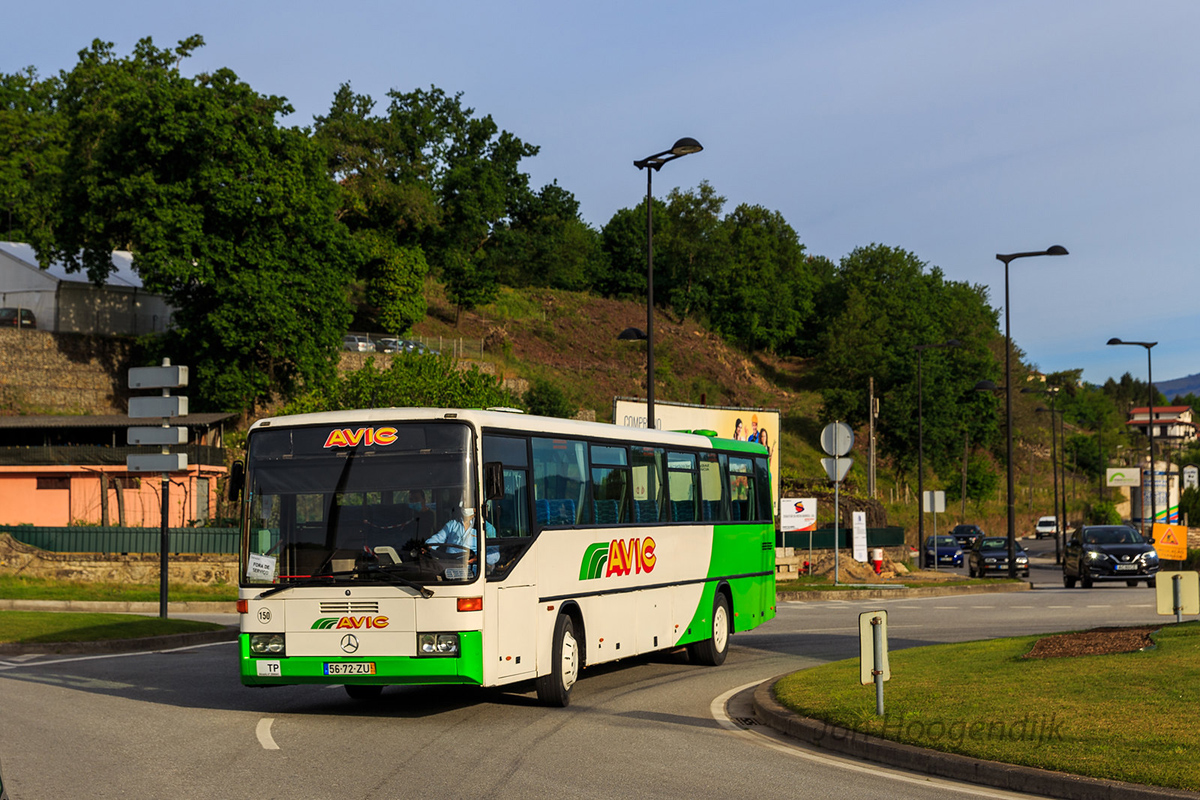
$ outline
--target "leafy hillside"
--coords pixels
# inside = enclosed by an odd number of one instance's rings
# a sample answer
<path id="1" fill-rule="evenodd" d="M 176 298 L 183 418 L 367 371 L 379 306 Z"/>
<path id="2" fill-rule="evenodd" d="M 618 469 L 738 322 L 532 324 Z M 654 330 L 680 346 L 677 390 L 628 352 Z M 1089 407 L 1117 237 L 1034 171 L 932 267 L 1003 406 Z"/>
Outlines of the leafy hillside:
<path id="1" fill-rule="evenodd" d="M 482 339 L 486 361 L 494 365 L 499 377 L 550 381 L 579 409 L 594 412 L 596 420 L 611 422 L 613 397 L 645 397 L 646 360 L 644 342 L 617 341 L 617 333 L 628 327 L 645 328 L 645 305 L 552 289 L 503 289 L 496 302 L 462 314 L 455 327 L 455 308 L 439 285 L 431 282 L 427 286 L 428 315 L 413 328 L 418 335 Z M 802 479 L 825 480 L 814 443 L 819 432 L 819 397 L 805 381 L 805 360 L 741 353 L 692 320 L 679 321 L 658 310 L 655 318 L 656 400 L 713 405 L 778 408 L 785 419 L 780 444 L 784 472 Z"/>

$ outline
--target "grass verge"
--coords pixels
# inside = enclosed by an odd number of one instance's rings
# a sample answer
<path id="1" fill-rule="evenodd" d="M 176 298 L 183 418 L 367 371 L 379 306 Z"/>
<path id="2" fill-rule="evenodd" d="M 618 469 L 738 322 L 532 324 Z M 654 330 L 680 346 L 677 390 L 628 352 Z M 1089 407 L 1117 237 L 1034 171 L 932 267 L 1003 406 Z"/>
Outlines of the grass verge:
<path id="1" fill-rule="evenodd" d="M 128 614 L 24 611 L 0 611 L 0 643 L 41 643 L 86 642 L 119 639 L 128 639 L 217 630 L 223 629 L 222 625 L 204 622 L 137 616 Z"/>
<path id="2" fill-rule="evenodd" d="M 859 683 L 859 662 L 856 658 L 794 673 L 776 685 L 778 702 L 800 714 L 844 728 L 917 746 L 979 758 L 1101 778 L 1196 791 L 1200 789 L 1200 729 L 1191 718 L 1200 701 L 1200 622 L 1165 625 L 1154 637 L 1156 645 L 1151 651 L 1045 659 L 1024 659 L 1041 635 L 909 649 L 889 653 L 891 680 L 885 684 L 885 717 L 875 716 L 875 688 Z"/>
<path id="3" fill-rule="evenodd" d="M 0 575 L 0 598 L 20 600 L 101 601 L 130 602 L 159 602 L 160 590 L 159 585 L 80 582 L 70 582 L 11 575 Z M 234 602 L 237 598 L 237 588 L 233 586 L 168 586 L 168 602 Z"/>

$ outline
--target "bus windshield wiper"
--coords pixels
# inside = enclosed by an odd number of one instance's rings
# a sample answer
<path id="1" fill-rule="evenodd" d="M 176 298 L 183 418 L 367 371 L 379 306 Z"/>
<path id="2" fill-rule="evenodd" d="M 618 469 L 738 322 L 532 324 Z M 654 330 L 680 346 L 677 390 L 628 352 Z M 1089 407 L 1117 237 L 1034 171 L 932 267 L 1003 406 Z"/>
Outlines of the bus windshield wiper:
<path id="1" fill-rule="evenodd" d="M 414 589 L 427 598 L 434 596 L 434 591 L 418 583 L 398 575 L 393 571 L 398 565 L 383 565 L 369 564 L 360 569 L 358 573 L 365 576 L 377 575 L 392 583 Z"/>
<path id="2" fill-rule="evenodd" d="M 371 575 L 378 575 L 388 582 L 416 590 L 423 596 L 428 598 L 434 595 L 433 591 L 415 582 L 392 573 L 389 567 L 374 565 L 368 565 L 361 568 L 320 574 L 310 576 L 268 589 L 255 598 L 262 599 L 298 586 L 329 584 L 335 583 L 340 578 L 365 577 Z"/>

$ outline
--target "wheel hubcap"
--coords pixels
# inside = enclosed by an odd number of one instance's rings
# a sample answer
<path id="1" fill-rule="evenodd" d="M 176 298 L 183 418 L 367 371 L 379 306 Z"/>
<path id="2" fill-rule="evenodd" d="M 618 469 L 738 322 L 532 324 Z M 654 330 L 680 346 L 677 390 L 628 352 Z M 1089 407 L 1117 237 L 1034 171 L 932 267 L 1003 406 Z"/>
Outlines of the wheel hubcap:
<path id="1" fill-rule="evenodd" d="M 718 606 L 714 614 L 713 627 L 713 639 L 715 647 L 719 651 L 723 651 L 726 647 L 728 636 L 728 620 L 726 608 L 722 605 Z"/>
<path id="2" fill-rule="evenodd" d="M 564 689 L 569 690 L 577 680 L 579 666 L 578 662 L 579 658 L 577 643 L 571 632 L 567 631 L 564 635 L 562 645 L 562 681 Z"/>

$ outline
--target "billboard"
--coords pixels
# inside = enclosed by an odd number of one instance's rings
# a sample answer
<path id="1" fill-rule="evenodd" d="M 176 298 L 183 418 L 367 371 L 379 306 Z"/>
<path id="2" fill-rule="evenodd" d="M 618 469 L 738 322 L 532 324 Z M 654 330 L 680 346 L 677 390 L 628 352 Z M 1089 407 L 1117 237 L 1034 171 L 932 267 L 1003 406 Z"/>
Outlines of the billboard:
<path id="1" fill-rule="evenodd" d="M 780 461 L 778 441 L 781 415 L 778 409 L 705 406 L 655 401 L 656 427 L 660 430 L 684 431 L 703 430 L 716 432 L 718 437 L 746 441 L 755 441 L 767 447 L 770 457 L 770 467 L 774 502 L 778 503 L 780 495 Z M 615 424 L 627 427 L 647 428 L 647 404 L 644 399 L 615 398 L 613 402 L 613 419 Z"/>

